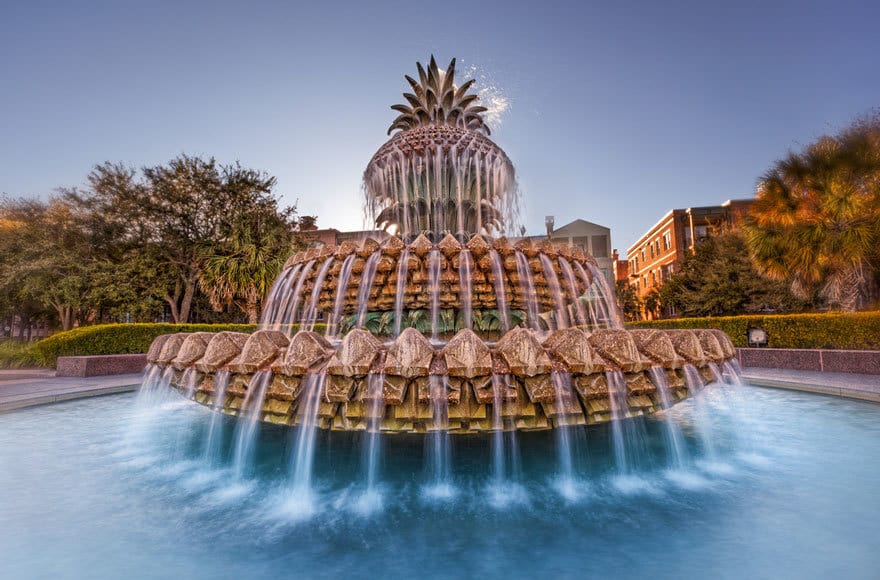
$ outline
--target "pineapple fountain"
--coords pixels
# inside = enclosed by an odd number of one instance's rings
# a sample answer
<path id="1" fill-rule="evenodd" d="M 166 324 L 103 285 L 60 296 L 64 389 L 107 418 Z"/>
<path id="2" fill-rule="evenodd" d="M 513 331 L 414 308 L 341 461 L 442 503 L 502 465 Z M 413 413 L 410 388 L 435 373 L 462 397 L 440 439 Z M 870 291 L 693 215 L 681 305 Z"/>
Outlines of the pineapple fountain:
<path id="1" fill-rule="evenodd" d="M 258 421 L 300 427 L 295 460 L 298 481 L 307 486 L 315 429 L 368 431 L 370 446 L 377 445 L 375 433 L 429 433 L 438 475 L 448 469 L 448 434 L 493 432 L 500 444 L 503 432 L 556 429 L 562 468 L 570 451 L 565 427 L 611 422 L 617 456 L 625 462 L 624 419 L 661 411 L 722 376 L 721 366 L 734 374 L 734 347 L 724 332 L 709 330 L 623 330 L 610 287 L 592 257 L 577 247 L 525 240 L 512 243 L 503 235 L 516 221 L 517 197 L 514 167 L 505 153 L 490 139 L 477 94 L 469 92 L 474 80 L 455 85 L 455 59 L 442 71 L 432 57 L 427 69 L 418 63 L 418 79 L 405 77 L 413 91 L 404 94 L 407 103 L 391 107 L 400 113 L 388 130 L 395 135 L 375 153 L 364 173 L 365 202 L 377 225 L 394 234 L 381 242 L 371 239 L 297 253 L 287 263 L 269 295 L 260 329 L 251 335 L 230 332 L 176 334 L 157 337 L 148 353 L 150 384 L 171 385 L 186 396 L 221 413 L 238 416 L 242 425 L 235 462 L 247 462 L 249 442 Z"/>

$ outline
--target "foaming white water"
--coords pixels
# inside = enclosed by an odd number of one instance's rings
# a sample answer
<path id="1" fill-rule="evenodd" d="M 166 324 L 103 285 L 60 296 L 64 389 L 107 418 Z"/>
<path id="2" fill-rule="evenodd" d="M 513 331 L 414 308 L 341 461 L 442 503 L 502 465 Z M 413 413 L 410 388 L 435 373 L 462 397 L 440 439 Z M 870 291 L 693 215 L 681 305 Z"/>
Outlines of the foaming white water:
<path id="1" fill-rule="evenodd" d="M 616 475 L 611 478 L 611 484 L 617 491 L 626 495 L 639 495 L 643 494 L 654 495 L 658 495 L 662 494 L 662 488 L 657 485 L 656 481 L 636 474 L 627 474 L 625 475 Z"/>
<path id="2" fill-rule="evenodd" d="M 225 485 L 217 488 L 207 496 L 209 500 L 219 504 L 226 504 L 236 502 L 249 495 L 256 489 L 256 483 L 252 481 L 238 481 L 232 480 Z"/>
<path id="3" fill-rule="evenodd" d="M 301 489 L 287 490 L 280 494 L 276 495 L 270 499 L 271 507 L 268 514 L 268 518 L 295 523 L 309 520 L 320 513 L 321 498 L 315 491 L 310 489 Z"/>
<path id="4" fill-rule="evenodd" d="M 766 468 L 772 465 L 772 460 L 765 456 L 757 453 L 745 452 L 741 452 L 736 455 L 737 459 L 742 462 L 754 467 Z"/>
<path id="5" fill-rule="evenodd" d="M 372 486 L 359 495 L 351 504 L 352 511 L 361 516 L 368 516 L 382 511 L 384 507 L 384 497 L 381 488 L 377 486 Z"/>
<path id="6" fill-rule="evenodd" d="M 729 476 L 735 474 L 737 471 L 735 467 L 726 462 L 715 459 L 707 459 L 696 462 L 697 466 L 704 471 L 710 474 L 718 476 Z"/>
<path id="7" fill-rule="evenodd" d="M 423 486 L 421 489 L 421 497 L 426 500 L 437 502 L 447 502 L 453 500 L 458 494 L 458 490 L 451 482 L 439 482 Z"/>
<path id="8" fill-rule="evenodd" d="M 693 471 L 681 469 L 671 469 L 664 472 L 664 477 L 669 481 L 678 487 L 688 490 L 698 490 L 705 489 L 711 486 L 712 482 L 699 474 Z"/>
<path id="9" fill-rule="evenodd" d="M 502 509 L 514 505 L 527 505 L 529 502 L 529 497 L 525 487 L 517 483 L 509 481 L 493 481 L 487 486 L 486 490 L 489 503 L 494 509 Z"/>
<path id="10" fill-rule="evenodd" d="M 586 498 L 590 491 L 589 484 L 583 481 L 577 479 L 569 475 L 561 475 L 551 480 L 550 485 L 562 498 L 569 502 L 577 502 Z"/>

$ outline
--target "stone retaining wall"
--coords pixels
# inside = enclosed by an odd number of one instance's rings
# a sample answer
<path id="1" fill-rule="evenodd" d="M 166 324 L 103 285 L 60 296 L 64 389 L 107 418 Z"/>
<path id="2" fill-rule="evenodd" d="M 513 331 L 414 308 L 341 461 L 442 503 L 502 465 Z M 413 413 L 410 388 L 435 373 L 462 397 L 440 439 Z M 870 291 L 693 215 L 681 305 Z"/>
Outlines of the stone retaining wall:
<path id="1" fill-rule="evenodd" d="M 761 348 L 737 348 L 737 357 L 742 367 L 776 368 L 781 369 L 826 372 L 838 372 L 868 374 L 880 374 L 880 351 L 856 350 L 796 349 Z"/>
<path id="2" fill-rule="evenodd" d="M 143 371 L 147 363 L 147 354 L 102 355 L 82 356 L 72 356 L 58 357 L 56 365 L 56 377 L 87 377 L 138 373 Z"/>

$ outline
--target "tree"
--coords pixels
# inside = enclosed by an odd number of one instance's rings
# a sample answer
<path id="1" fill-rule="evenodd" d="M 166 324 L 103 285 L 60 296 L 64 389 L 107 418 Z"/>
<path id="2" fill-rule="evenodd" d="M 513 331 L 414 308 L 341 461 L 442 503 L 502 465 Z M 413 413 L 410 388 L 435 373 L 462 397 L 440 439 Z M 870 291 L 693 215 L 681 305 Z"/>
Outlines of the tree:
<path id="1" fill-rule="evenodd" d="M 109 162 L 96 166 L 88 178 L 89 190 L 85 192 L 66 192 L 69 198 L 88 210 L 99 223 L 93 228 L 98 234 L 96 243 L 109 239 L 121 242 L 126 252 L 135 251 L 138 262 L 144 266 L 144 279 L 150 279 L 151 292 L 167 302 L 174 322 L 185 322 L 189 320 L 194 297 L 206 262 L 208 258 L 245 252 L 248 244 L 243 233 L 250 215 L 264 216 L 278 209 L 272 192 L 277 180 L 263 172 L 242 168 L 238 163 L 221 167 L 215 160 L 181 155 L 165 165 L 144 168 L 142 178 L 131 168 Z M 291 219 L 296 210 L 289 208 L 280 212 L 286 219 Z M 241 242 L 238 249 L 233 248 L 231 240 L 237 238 Z M 229 295 L 227 290 L 218 290 L 218 295 Z M 250 232 L 251 242 L 260 236 Z"/>
<path id="2" fill-rule="evenodd" d="M 618 309 L 623 315 L 626 321 L 640 320 L 643 304 L 634 287 L 625 280 L 618 280 L 616 283 L 615 292 L 617 300 Z"/>
<path id="3" fill-rule="evenodd" d="M 199 287 L 208 297 L 214 309 L 219 311 L 225 306 L 235 303 L 246 315 L 250 324 L 259 323 L 261 302 L 268 293 L 289 255 L 298 248 L 292 242 L 292 234 L 294 227 L 292 207 L 279 212 L 273 203 L 268 203 L 259 209 L 242 216 L 239 222 L 234 225 L 229 235 L 206 254 L 199 278 Z"/>
<path id="4" fill-rule="evenodd" d="M 661 287 L 654 307 L 668 312 L 673 309 L 681 316 L 717 316 L 770 311 L 785 312 L 804 308 L 805 304 L 793 296 L 785 283 L 761 275 L 751 261 L 744 235 L 737 232 L 726 232 L 702 242 L 696 246 L 694 253 L 686 256 L 678 272 L 672 275 Z"/>
<path id="5" fill-rule="evenodd" d="M 0 287 L 16 306 L 16 314 L 21 318 L 23 327 L 35 317 L 48 315 L 54 311 L 64 330 L 72 328 L 76 320 L 86 317 L 93 311 L 90 303 L 91 275 L 95 267 L 95 260 L 88 242 L 88 233 L 83 227 L 75 208 L 60 198 L 52 198 L 47 202 L 23 199 L 3 201 L 0 212 L 0 253 L 3 257 L 0 273 Z M 34 305 L 50 310 L 40 312 Z"/>
<path id="6" fill-rule="evenodd" d="M 880 115 L 875 114 L 859 120 L 835 136 L 823 136 L 799 153 L 792 152 L 773 166 L 761 179 L 747 230 L 749 247 L 760 270 L 771 277 L 789 282 L 796 295 L 806 299 L 817 293 L 832 307 L 850 311 L 863 307 L 876 299 L 880 266 Z"/>
<path id="7" fill-rule="evenodd" d="M 663 304 L 660 292 L 655 287 L 646 295 L 644 301 L 643 300 L 645 314 L 648 319 L 655 319 L 660 317 Z"/>

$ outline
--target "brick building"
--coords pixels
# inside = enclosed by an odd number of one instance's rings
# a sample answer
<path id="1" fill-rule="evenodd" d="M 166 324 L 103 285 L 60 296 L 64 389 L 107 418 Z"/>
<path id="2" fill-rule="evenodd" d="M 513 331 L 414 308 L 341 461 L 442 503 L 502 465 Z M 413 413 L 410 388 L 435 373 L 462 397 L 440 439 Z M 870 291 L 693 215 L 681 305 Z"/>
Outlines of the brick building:
<path id="1" fill-rule="evenodd" d="M 687 252 L 692 252 L 696 244 L 720 232 L 739 229 L 754 200 L 750 199 L 729 200 L 718 206 L 707 206 L 671 210 L 627 250 L 629 284 L 634 286 L 639 297 L 643 300 L 662 285 L 680 266 Z M 653 317 L 651 313 L 645 313 L 649 317 Z M 670 311 L 667 315 L 675 315 Z"/>

